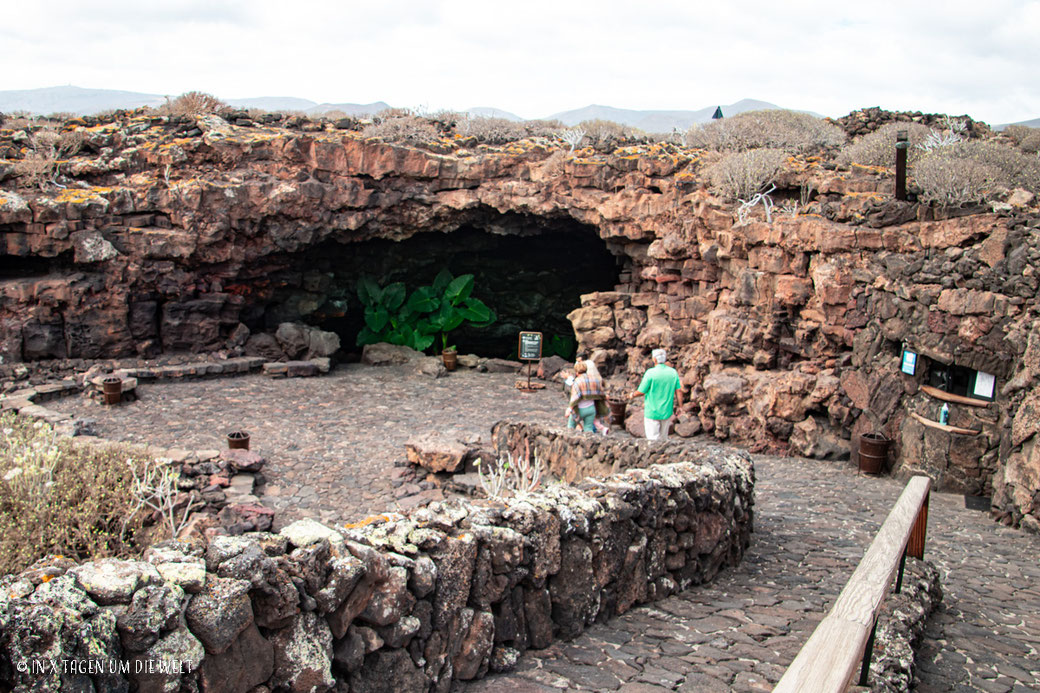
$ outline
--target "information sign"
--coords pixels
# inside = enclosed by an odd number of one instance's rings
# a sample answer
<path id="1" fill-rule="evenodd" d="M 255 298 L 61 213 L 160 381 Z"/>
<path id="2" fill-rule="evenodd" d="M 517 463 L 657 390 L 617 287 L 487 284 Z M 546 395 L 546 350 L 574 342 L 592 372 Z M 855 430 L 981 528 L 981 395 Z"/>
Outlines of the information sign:
<path id="1" fill-rule="evenodd" d="M 536 361 L 542 358 L 542 332 L 523 331 L 519 333 L 518 358 L 521 360 Z"/>
<path id="2" fill-rule="evenodd" d="M 972 395 L 979 398 L 990 400 L 994 399 L 995 383 L 995 375 L 980 371 L 979 370 L 976 374 Z"/>
<path id="3" fill-rule="evenodd" d="M 902 353 L 901 366 L 901 371 L 909 375 L 915 375 L 917 366 L 918 356 L 916 353 L 905 349 Z"/>

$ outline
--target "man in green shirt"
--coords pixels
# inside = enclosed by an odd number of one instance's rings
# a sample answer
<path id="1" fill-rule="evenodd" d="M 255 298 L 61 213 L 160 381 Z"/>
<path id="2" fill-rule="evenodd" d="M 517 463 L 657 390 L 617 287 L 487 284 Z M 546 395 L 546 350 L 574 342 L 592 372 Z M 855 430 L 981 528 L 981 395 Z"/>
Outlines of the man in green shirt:
<path id="1" fill-rule="evenodd" d="M 628 398 L 644 397 L 644 429 L 647 440 L 666 440 L 668 436 L 670 420 L 676 408 L 682 406 L 681 382 L 676 370 L 665 363 L 667 356 L 665 349 L 652 350 L 652 357 L 655 365 L 646 371 L 637 391 Z"/>

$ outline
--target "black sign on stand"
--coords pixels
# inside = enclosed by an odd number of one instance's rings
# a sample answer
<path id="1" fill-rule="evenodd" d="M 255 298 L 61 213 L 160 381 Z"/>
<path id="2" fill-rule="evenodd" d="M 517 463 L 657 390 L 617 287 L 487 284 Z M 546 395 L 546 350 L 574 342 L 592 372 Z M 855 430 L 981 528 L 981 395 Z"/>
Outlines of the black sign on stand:
<path id="1" fill-rule="evenodd" d="M 518 357 L 521 361 L 528 361 L 528 378 L 526 392 L 532 391 L 530 379 L 533 368 L 533 362 L 540 360 L 542 356 L 542 348 L 543 336 L 542 332 L 526 331 L 519 332 Z"/>
<path id="2" fill-rule="evenodd" d="M 542 355 L 542 332 L 522 331 L 519 335 L 518 355 L 520 360 L 535 361 L 541 359 Z"/>

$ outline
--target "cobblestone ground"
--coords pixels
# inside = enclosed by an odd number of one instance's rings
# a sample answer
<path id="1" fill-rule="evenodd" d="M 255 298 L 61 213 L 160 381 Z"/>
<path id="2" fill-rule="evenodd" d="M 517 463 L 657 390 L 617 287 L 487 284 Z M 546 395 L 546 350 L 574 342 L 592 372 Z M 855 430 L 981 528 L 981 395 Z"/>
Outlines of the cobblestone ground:
<path id="1" fill-rule="evenodd" d="M 859 476 L 850 464 L 756 456 L 756 522 L 751 546 L 739 568 L 724 572 L 717 581 L 593 626 L 578 639 L 525 655 L 514 672 L 466 685 L 468 693 L 510 691 L 747 691 L 770 690 L 839 592 L 903 487 L 894 479 Z M 349 366 L 317 379 L 270 380 L 259 376 L 141 386 L 141 401 L 109 409 L 77 398 L 48 404 L 52 408 L 96 419 L 104 437 L 191 448 L 220 448 L 226 431 L 241 427 L 252 434 L 254 448 L 268 458 L 266 502 L 288 517 L 311 516 L 330 521 L 347 521 L 394 507 L 390 476 L 394 462 L 403 457 L 403 443 L 414 433 L 454 429 L 462 436 L 488 436 L 491 423 L 507 417 L 559 424 L 564 402 L 558 390 L 522 395 L 513 390 L 514 376 L 458 372 L 438 381 L 399 369 Z M 932 494 L 926 554 L 942 570 L 945 600 L 931 620 L 919 658 L 918 691 L 1028 691 L 1040 689 L 1040 538 L 995 524 L 985 513 L 966 509 L 961 495 Z"/>
<path id="2" fill-rule="evenodd" d="M 391 480 L 394 463 L 404 459 L 404 443 L 417 433 L 436 431 L 489 442 L 491 425 L 500 420 L 512 418 L 548 423 L 563 421 L 565 401 L 559 389 L 520 393 L 514 387 L 517 375 L 480 373 L 463 369 L 439 379 L 416 374 L 410 368 L 349 365 L 317 378 L 272 379 L 261 375 L 139 384 L 139 400 L 110 408 L 80 397 L 47 402 L 49 408 L 96 421 L 96 431 L 105 438 L 196 450 L 225 448 L 227 432 L 240 429 L 251 433 L 250 447 L 266 458 L 264 504 L 277 510 L 279 524 L 308 516 L 328 522 L 350 522 L 397 508 Z"/>

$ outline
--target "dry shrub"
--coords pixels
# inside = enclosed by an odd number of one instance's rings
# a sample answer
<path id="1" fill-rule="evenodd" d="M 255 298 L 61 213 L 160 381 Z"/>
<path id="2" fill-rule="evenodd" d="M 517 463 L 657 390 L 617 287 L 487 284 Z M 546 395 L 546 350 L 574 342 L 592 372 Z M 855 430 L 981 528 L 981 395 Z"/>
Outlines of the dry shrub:
<path id="1" fill-rule="evenodd" d="M 55 168 L 55 160 L 53 151 L 48 152 L 35 150 L 28 153 L 24 157 L 14 163 L 14 173 L 19 179 L 19 184 L 26 188 L 38 187 L 42 189 L 52 176 Z"/>
<path id="2" fill-rule="evenodd" d="M 474 137 L 480 142 L 495 145 L 499 145 L 523 139 L 528 133 L 523 123 L 496 117 L 469 117 L 462 115 L 455 121 L 456 131 L 464 137 Z"/>
<path id="3" fill-rule="evenodd" d="M 914 167 L 913 172 L 914 180 L 921 189 L 921 199 L 948 205 L 958 205 L 964 203 L 981 201 L 994 186 L 996 180 L 999 176 L 999 171 L 990 166 L 968 159 L 961 159 L 949 156 L 947 152 L 939 150 L 921 158 Z"/>
<path id="4" fill-rule="evenodd" d="M 214 114 L 227 109 L 227 105 L 214 96 L 198 91 L 191 91 L 183 94 L 165 104 L 161 109 L 175 116 L 196 116 Z"/>
<path id="5" fill-rule="evenodd" d="M 144 465 L 143 461 L 121 447 L 75 448 L 68 439 L 56 436 L 50 426 L 42 422 L 31 422 L 11 414 L 0 415 L 0 528 L 0 574 L 20 571 L 45 555 L 60 554 L 82 558 L 97 556 L 124 556 L 135 552 L 135 541 L 146 516 L 132 512 L 136 504 L 132 496 L 130 465 Z"/>
<path id="6" fill-rule="evenodd" d="M 19 183 L 25 187 L 38 187 L 42 189 L 53 176 L 55 172 L 58 149 L 62 140 L 62 135 L 50 127 L 44 127 L 31 134 L 29 140 L 29 151 L 23 158 L 15 162 L 14 169 L 15 175 L 19 177 Z"/>
<path id="7" fill-rule="evenodd" d="M 919 123 L 905 122 L 889 122 L 871 133 L 863 136 L 841 151 L 836 162 L 843 165 L 857 164 L 868 166 L 895 167 L 896 158 L 895 147 L 897 134 L 901 131 L 907 131 L 909 145 L 908 158 L 912 163 L 924 153 L 919 147 L 933 132 L 926 126 Z"/>
<path id="8" fill-rule="evenodd" d="M 1034 193 L 1040 193 L 1040 161 L 1037 157 L 1023 153 L 1014 148 L 993 140 L 986 141 L 968 140 L 936 151 L 946 158 L 971 161 L 994 170 L 993 186 L 1005 188 L 1022 188 Z"/>
<path id="9" fill-rule="evenodd" d="M 1015 145 L 1020 146 L 1024 140 L 1031 136 L 1040 134 L 1040 129 L 1022 125 L 1009 125 L 1003 130 L 1003 134 L 1012 140 Z"/>
<path id="10" fill-rule="evenodd" d="M 58 158 L 68 158 L 74 156 L 81 151 L 89 136 L 85 130 L 79 129 L 75 129 L 62 132 L 56 145 L 56 150 Z"/>
<path id="11" fill-rule="evenodd" d="M 1018 145 L 1021 150 L 1026 153 L 1033 154 L 1040 152 L 1040 130 L 1037 130 L 1032 133 L 1022 138 Z"/>
<path id="12" fill-rule="evenodd" d="M 845 141 L 845 134 L 840 128 L 824 120 L 808 114 L 778 109 L 743 112 L 733 117 L 716 120 L 703 124 L 696 124 L 687 131 L 685 139 L 686 146 L 723 151 L 742 151 L 758 148 L 776 148 L 791 152 L 808 152 L 831 146 L 842 145 Z"/>
<path id="13" fill-rule="evenodd" d="M 440 133 L 426 118 L 408 115 L 386 118 L 365 127 L 361 131 L 361 135 L 366 138 L 380 138 L 388 142 L 399 142 L 413 144 L 429 143 L 436 140 L 440 137 Z"/>
<path id="14" fill-rule="evenodd" d="M 585 131 L 585 135 L 589 140 L 596 150 L 612 149 L 642 137 L 643 131 L 611 121 L 599 119 L 583 121 L 576 127 Z"/>
<path id="15" fill-rule="evenodd" d="M 377 123 L 384 120 L 409 117 L 415 115 L 410 109 L 391 107 L 375 113 L 372 119 Z"/>
<path id="16" fill-rule="evenodd" d="M 552 137 L 561 129 L 565 127 L 561 121 L 555 119 L 551 120 L 531 120 L 523 121 L 522 125 L 525 129 L 528 137 Z"/>
<path id="17" fill-rule="evenodd" d="M 783 149 L 758 148 L 740 152 L 735 152 L 727 155 L 705 169 L 705 173 L 714 192 L 729 198 L 748 200 L 756 194 L 766 189 L 776 178 L 782 169 L 788 155 Z"/>

